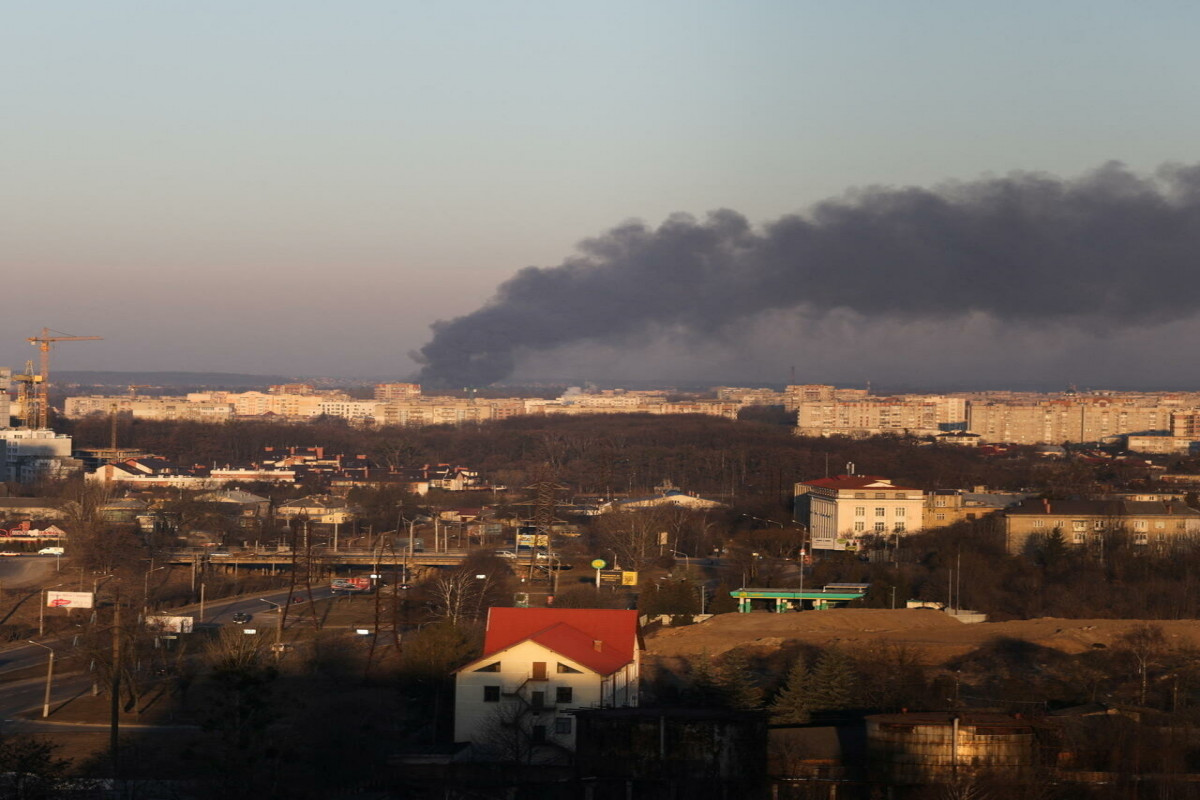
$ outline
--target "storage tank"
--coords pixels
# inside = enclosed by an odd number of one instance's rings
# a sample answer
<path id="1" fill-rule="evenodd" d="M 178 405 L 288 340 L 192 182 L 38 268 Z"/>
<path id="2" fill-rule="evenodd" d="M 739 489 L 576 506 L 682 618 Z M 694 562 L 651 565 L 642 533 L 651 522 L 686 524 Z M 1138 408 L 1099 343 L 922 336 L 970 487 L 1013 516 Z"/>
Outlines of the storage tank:
<path id="1" fill-rule="evenodd" d="M 868 716 L 866 720 L 869 767 L 872 779 L 894 785 L 915 785 L 942 782 L 964 772 L 986 772 L 1010 780 L 1021 780 L 1029 776 L 1033 766 L 1035 747 L 1034 729 L 1029 721 L 999 713 L 969 712 L 922 712 Z"/>

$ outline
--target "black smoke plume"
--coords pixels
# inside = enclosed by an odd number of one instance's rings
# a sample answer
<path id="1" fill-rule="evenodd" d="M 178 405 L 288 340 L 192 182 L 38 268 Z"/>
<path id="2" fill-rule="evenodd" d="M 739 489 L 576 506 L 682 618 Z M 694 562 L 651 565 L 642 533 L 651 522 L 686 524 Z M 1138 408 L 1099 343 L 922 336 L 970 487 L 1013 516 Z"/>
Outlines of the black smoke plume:
<path id="1" fill-rule="evenodd" d="M 1007 322 L 1036 321 L 1115 328 L 1164 322 L 1193 314 L 1200 306 L 1200 166 L 1165 166 L 1152 176 L 1139 176 L 1114 162 L 1075 180 L 1023 173 L 937 188 L 869 189 L 818 204 L 806 214 L 787 216 L 757 229 L 732 210 L 715 211 L 701 222 L 687 215 L 674 215 L 655 229 L 633 221 L 580 244 L 578 254 L 555 268 L 525 268 L 501 285 L 488 304 L 466 316 L 433 324 L 434 337 L 415 356 L 423 366 L 419 380 L 437 386 L 481 386 L 506 378 L 522 356 L 572 343 L 631 344 L 664 327 L 699 337 L 712 336 L 766 312 L 788 310 L 815 317 L 835 309 L 849 309 L 872 318 L 942 318 L 980 311 Z"/>

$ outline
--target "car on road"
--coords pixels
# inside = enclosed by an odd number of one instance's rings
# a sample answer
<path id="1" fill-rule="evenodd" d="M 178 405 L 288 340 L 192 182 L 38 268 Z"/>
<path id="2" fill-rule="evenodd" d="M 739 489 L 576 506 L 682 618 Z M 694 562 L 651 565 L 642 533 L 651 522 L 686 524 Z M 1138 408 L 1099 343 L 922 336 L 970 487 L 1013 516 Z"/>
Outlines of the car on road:
<path id="1" fill-rule="evenodd" d="M 22 552 L 10 551 L 0 551 L 0 557 L 18 557 L 22 555 Z"/>
<path id="2" fill-rule="evenodd" d="M 518 558 L 518 555 L 514 552 L 510 550 L 498 550 L 493 554 L 497 557 L 506 559 L 515 560 Z"/>
<path id="3" fill-rule="evenodd" d="M 232 615 L 233 622 L 241 624 L 247 623 L 251 621 L 252 615 L 246 612 L 237 612 Z"/>
<path id="4" fill-rule="evenodd" d="M 547 560 L 560 561 L 561 557 L 559 553 L 553 551 L 549 552 L 539 551 L 537 554 L 537 560 Z"/>

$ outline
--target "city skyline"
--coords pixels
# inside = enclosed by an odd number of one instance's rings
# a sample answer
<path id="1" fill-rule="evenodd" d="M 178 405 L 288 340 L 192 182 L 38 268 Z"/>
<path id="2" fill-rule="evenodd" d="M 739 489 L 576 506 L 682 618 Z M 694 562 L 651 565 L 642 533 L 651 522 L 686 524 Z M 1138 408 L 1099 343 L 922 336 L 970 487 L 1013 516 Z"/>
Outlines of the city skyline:
<path id="1" fill-rule="evenodd" d="M 0 339 L 0 363 L 17 368 L 34 353 L 23 340 L 43 327 L 105 339 L 56 349 L 53 370 L 222 371 L 264 374 L 405 377 L 418 373 L 408 354 L 430 344 L 430 324 L 471 315 L 523 267 L 571 263 L 577 241 L 600 238 L 632 218 L 657 231 L 678 212 L 703 220 L 714 210 L 733 209 L 756 231 L 831 198 L 853 204 L 868 191 L 923 187 L 935 192 L 1016 172 L 1080 180 L 1114 158 L 1142 177 L 1167 164 L 1193 164 L 1200 115 L 1187 100 L 1198 57 L 1186 38 L 1200 11 L 1184 5 L 1066 4 L 989 9 L 947 3 L 773 4 L 505 6 L 470 1 L 443 8 L 367 1 L 348 12 L 313 2 L 154 7 L 118 2 L 85 9 L 22 7 L 3 34 L 3 63 L 17 79 L 4 140 L 7 152 L 3 263 L 13 285 Z M 1116 302 L 1110 311 L 1126 325 L 1061 326 L 1051 314 L 1015 322 L 979 311 L 909 318 L 839 307 L 816 319 L 778 310 L 717 336 L 691 337 L 667 324 L 621 338 L 577 342 L 515 359 L 516 380 L 547 378 L 785 383 L 793 366 L 799 380 L 840 383 L 1173 386 L 1200 366 L 1192 347 L 1200 324 L 1187 309 L 1139 317 Z M 1150 288 L 1187 298 L 1175 283 Z"/>

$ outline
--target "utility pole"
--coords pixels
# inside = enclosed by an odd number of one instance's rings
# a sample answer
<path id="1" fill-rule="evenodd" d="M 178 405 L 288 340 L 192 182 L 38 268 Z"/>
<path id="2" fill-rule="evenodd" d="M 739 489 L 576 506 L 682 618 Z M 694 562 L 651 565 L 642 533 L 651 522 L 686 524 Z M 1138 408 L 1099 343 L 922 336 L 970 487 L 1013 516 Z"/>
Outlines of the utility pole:
<path id="1" fill-rule="evenodd" d="M 119 784 L 121 771 L 119 753 L 119 726 L 121 655 L 121 612 L 120 584 L 118 583 L 114 599 L 114 614 L 112 630 L 112 664 L 110 710 L 110 747 L 114 780 Z"/>
<path id="2" fill-rule="evenodd" d="M 26 640 L 31 644 L 41 647 L 48 650 L 48 665 L 42 718 L 46 718 L 50 715 L 51 692 L 53 675 L 55 652 L 52 647 L 30 640 Z"/>

